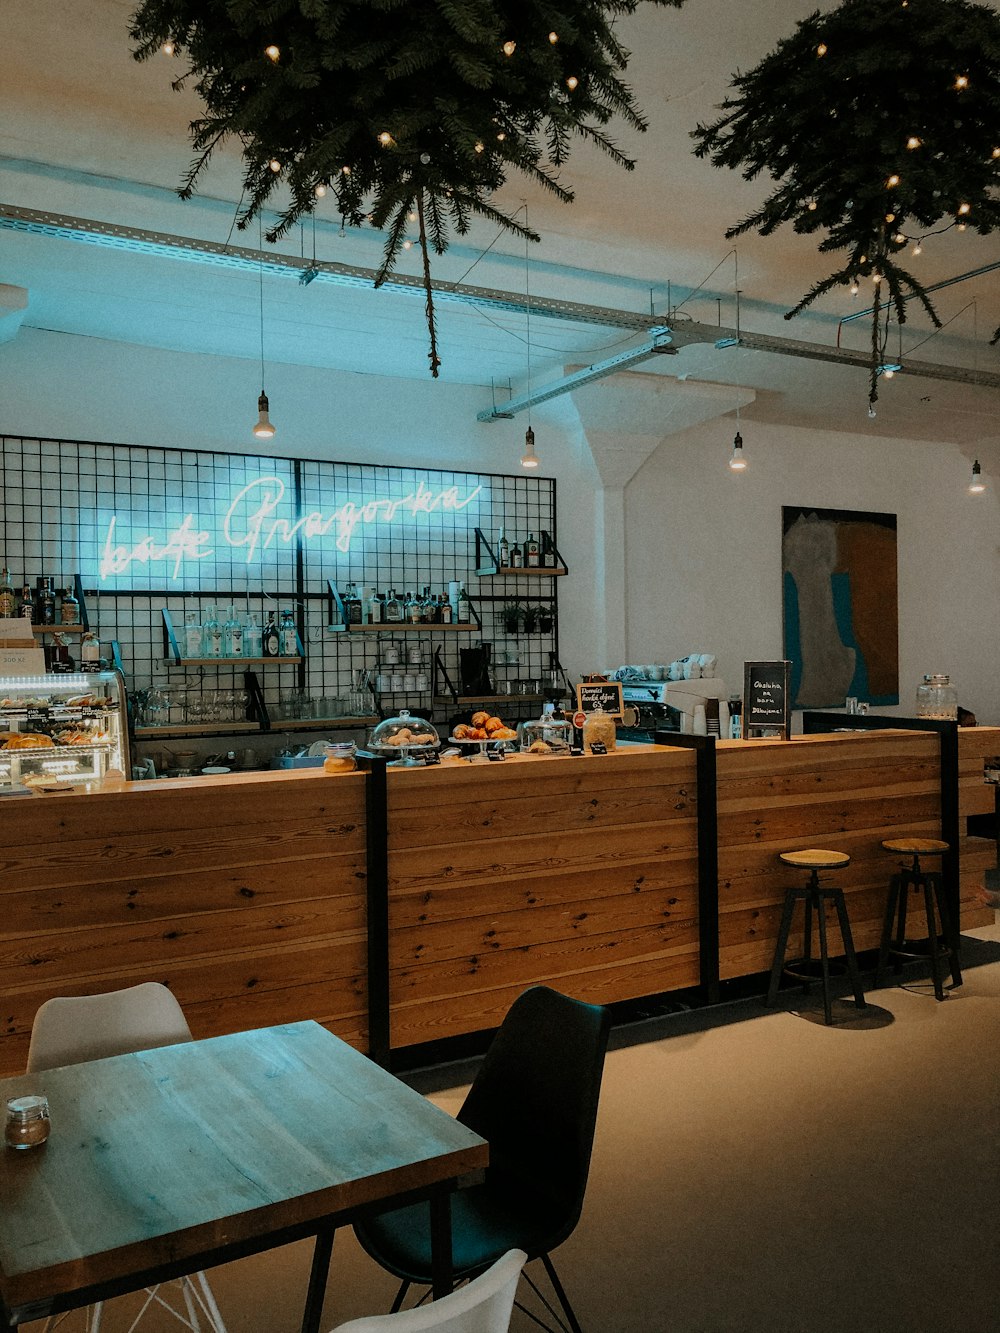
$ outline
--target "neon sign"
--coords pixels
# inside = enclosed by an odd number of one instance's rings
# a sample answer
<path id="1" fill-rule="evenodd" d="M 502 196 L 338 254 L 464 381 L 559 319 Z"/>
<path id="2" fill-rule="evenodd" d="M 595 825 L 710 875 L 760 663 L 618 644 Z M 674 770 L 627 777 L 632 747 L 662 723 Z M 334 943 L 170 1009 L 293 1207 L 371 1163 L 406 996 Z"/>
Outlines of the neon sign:
<path id="1" fill-rule="evenodd" d="M 102 542 L 99 571 L 102 579 L 123 575 L 131 566 L 165 562 L 173 565 L 172 579 L 178 579 L 185 561 L 198 561 L 215 556 L 217 544 L 244 551 L 247 565 L 259 553 L 279 542 L 290 546 L 297 538 L 313 542 L 333 534 L 336 548 L 346 553 L 357 530 L 369 524 L 392 521 L 400 514 L 416 516 L 461 511 L 473 503 L 483 489 L 480 484 L 465 493 L 456 485 L 433 491 L 421 481 L 414 490 L 396 499 L 349 500 L 327 514 L 317 509 L 293 520 L 276 514 L 286 494 L 286 485 L 278 476 L 264 476 L 251 481 L 236 494 L 222 518 L 219 534 L 196 527 L 195 515 L 188 514 L 160 541 L 150 533 L 126 545 L 117 540 L 118 515 L 111 516 Z"/>

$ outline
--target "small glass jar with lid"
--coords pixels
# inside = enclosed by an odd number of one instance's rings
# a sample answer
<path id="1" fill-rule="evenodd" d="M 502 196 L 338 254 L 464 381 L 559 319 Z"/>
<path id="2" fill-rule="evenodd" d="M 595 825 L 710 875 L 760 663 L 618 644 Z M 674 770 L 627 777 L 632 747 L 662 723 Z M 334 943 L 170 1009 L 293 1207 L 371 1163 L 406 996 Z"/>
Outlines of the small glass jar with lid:
<path id="1" fill-rule="evenodd" d="M 569 754 L 572 728 L 570 722 L 562 717 L 556 717 L 554 704 L 548 703 L 544 705 L 542 715 L 536 720 L 522 723 L 520 727 L 522 752 L 539 755 L 550 754 Z"/>
<path id="2" fill-rule="evenodd" d="M 327 743 L 324 748 L 323 771 L 328 774 L 335 774 L 355 771 L 357 766 L 356 759 L 356 747 L 353 741 Z"/>
<path id="3" fill-rule="evenodd" d="M 947 674 L 925 674 L 916 692 L 916 717 L 937 720 L 957 720 L 958 712 L 957 690 Z"/>
<path id="4" fill-rule="evenodd" d="M 41 1145 L 48 1139 L 51 1126 L 48 1099 L 42 1095 L 27 1095 L 8 1100 L 6 1104 L 5 1139 L 7 1146 L 17 1149 L 26 1149 Z"/>
<path id="5" fill-rule="evenodd" d="M 603 745 L 605 753 L 615 750 L 617 735 L 615 717 L 602 709 L 598 709 L 587 714 L 583 729 L 584 749 L 591 753 L 595 744 Z"/>
<path id="6" fill-rule="evenodd" d="M 437 749 L 439 745 L 439 736 L 435 728 L 428 722 L 404 709 L 396 716 L 387 718 L 372 730 L 369 745 L 375 752 L 394 759 L 394 763 L 400 766 L 417 766 L 421 761 L 413 756 L 416 751 L 426 753 Z"/>

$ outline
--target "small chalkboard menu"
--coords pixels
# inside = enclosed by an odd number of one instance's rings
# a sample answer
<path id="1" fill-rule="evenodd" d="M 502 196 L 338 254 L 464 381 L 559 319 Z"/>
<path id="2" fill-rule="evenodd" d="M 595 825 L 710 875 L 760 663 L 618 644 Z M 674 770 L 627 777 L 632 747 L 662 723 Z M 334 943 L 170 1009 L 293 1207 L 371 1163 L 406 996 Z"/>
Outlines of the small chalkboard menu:
<path id="1" fill-rule="evenodd" d="M 790 706 L 789 683 L 790 661 L 746 662 L 744 670 L 743 735 L 746 739 L 754 732 L 779 730 L 786 740 L 790 734 Z"/>
<path id="2" fill-rule="evenodd" d="M 601 710 L 619 719 L 622 717 L 623 708 L 622 685 L 618 682 L 595 682 L 578 684 L 576 688 L 577 710 L 589 713 Z"/>

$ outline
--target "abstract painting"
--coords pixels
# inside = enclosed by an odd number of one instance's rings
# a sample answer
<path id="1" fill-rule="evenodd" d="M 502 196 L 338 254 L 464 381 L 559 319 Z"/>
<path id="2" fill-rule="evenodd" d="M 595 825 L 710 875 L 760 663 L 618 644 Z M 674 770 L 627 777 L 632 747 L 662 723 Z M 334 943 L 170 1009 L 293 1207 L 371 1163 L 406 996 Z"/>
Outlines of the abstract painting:
<path id="1" fill-rule="evenodd" d="M 784 656 L 791 661 L 791 702 L 794 708 L 842 707 L 849 696 L 877 705 L 898 704 L 897 536 L 895 515 L 889 514 L 783 506 L 782 521 Z"/>

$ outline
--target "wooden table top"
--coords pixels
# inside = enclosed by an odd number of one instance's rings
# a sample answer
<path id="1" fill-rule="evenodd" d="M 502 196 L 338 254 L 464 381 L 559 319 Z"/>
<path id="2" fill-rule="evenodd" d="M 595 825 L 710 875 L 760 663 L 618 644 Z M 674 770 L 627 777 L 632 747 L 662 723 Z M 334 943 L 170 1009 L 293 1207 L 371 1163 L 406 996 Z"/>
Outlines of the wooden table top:
<path id="1" fill-rule="evenodd" d="M 259 1238 L 475 1172 L 488 1163 L 486 1142 L 315 1022 L 301 1022 L 105 1059 L 0 1081 L 2 1099 L 43 1092 L 51 1102 L 52 1132 L 45 1146 L 29 1150 L 0 1149 L 0 1293 L 9 1309 L 190 1257 L 204 1257 L 218 1248 Z"/>

